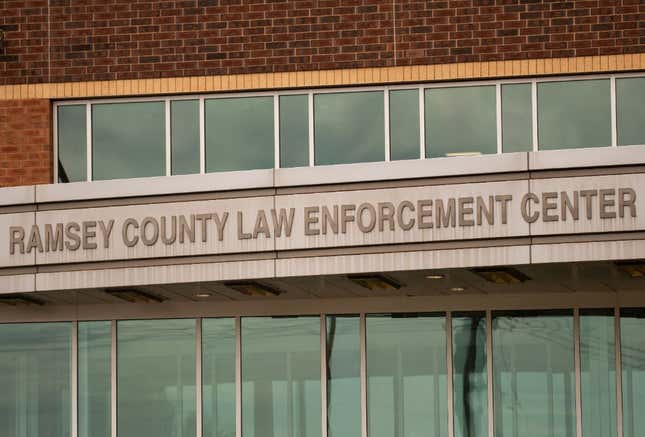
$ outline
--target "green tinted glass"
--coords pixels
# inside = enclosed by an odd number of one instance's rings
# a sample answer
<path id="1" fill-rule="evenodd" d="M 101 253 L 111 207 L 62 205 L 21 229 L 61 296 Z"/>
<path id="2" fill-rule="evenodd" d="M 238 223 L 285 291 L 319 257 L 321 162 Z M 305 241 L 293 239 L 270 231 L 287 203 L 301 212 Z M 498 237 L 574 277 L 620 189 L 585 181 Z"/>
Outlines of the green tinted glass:
<path id="1" fill-rule="evenodd" d="M 496 115 L 496 97 L 495 86 L 470 86 L 468 87 L 440 88 L 429 89 L 425 90 L 425 103 L 426 157 L 434 157 L 477 154 L 493 154 L 497 152 Z"/>
<path id="2" fill-rule="evenodd" d="M 280 107 L 280 167 L 285 168 L 290 167 L 309 166 L 309 133 L 308 110 L 308 95 L 290 95 L 288 96 L 281 96 L 279 101 Z"/>
<path id="3" fill-rule="evenodd" d="M 540 314 L 519 312 L 493 314 L 493 349 L 495 437 L 550 437 L 554 436 L 565 437 L 575 436 L 575 386 L 574 363 L 573 316 L 566 313 L 545 312 Z"/>
<path id="4" fill-rule="evenodd" d="M 532 151 L 532 97 L 531 84 L 508 84 L 501 86 L 502 104 L 502 119 L 503 153 Z"/>
<path id="5" fill-rule="evenodd" d="M 538 126 L 539 150 L 545 150 L 609 146 L 611 142 L 611 117 L 610 84 L 609 78 L 598 80 L 584 80 L 561 82 L 550 82 L 538 83 L 537 87 L 538 99 Z"/>
<path id="6" fill-rule="evenodd" d="M 488 402 L 487 379 L 486 332 L 486 318 L 485 313 L 470 313 L 472 314 L 453 315 L 452 322 L 453 357 L 453 389 L 454 411 L 454 437 L 476 437 L 488 435 Z"/>
<path id="7" fill-rule="evenodd" d="M 390 160 L 418 159 L 420 156 L 419 144 L 420 140 L 419 129 L 419 91 L 415 89 L 413 90 L 402 90 L 390 91 L 389 95 L 390 135 Z"/>
<path id="8" fill-rule="evenodd" d="M 383 437 L 432 436 L 443 437 L 447 435 L 448 416 L 446 395 L 447 385 L 445 319 L 439 316 L 428 316 L 422 315 L 410 317 L 368 315 L 366 319 L 368 419 L 368 432 L 370 437 Z"/>
<path id="9" fill-rule="evenodd" d="M 643 109 L 643 102 L 645 102 L 645 77 L 629 78 L 616 79 L 617 140 L 618 145 L 638 145 L 645 144 L 645 112 Z"/>
<path id="10" fill-rule="evenodd" d="M 99 180 L 156 176 L 165 175 L 165 106 L 163 102 L 141 102 L 139 103 L 122 103 L 96 104 L 92 105 L 92 146 L 93 180 Z"/>
<path id="11" fill-rule="evenodd" d="M 118 322 L 117 354 L 118 402 L 117 400 L 118 433 L 119 437 L 139 437 L 144 436 L 167 437 L 194 436 L 196 427 L 196 397 L 195 384 L 196 354 L 195 321 L 188 319 L 174 320 L 123 321 Z"/>
<path id="12" fill-rule="evenodd" d="M 382 91 L 339 93 L 319 94 L 314 96 L 315 165 L 321 165 L 382 161 L 385 157 L 384 122 L 384 97 Z"/>
<path id="13" fill-rule="evenodd" d="M 582 420 L 582 437 L 603 437 L 616 435 L 616 389 L 615 350 L 615 322 L 613 310 L 580 310 L 580 356 L 581 378 Z"/>
<path id="14" fill-rule="evenodd" d="M 645 429 L 645 384 L 645 334 L 645 309 L 627 309 L 621 310 L 620 328 L 621 342 L 622 382 L 623 424 L 623 437 L 640 437 Z"/>
<path id="15" fill-rule="evenodd" d="M 233 318 L 225 318 L 223 319 L 204 319 L 202 325 L 202 339 L 203 361 L 202 365 L 203 397 L 203 437 L 234 437 L 236 432 L 235 385 L 235 323 Z"/>
<path id="16" fill-rule="evenodd" d="M 206 172 L 265 169 L 274 167 L 274 132 L 273 97 L 248 97 L 244 98 L 228 98 L 205 100 L 205 124 Z"/>
<path id="17" fill-rule="evenodd" d="M 320 336 L 320 319 L 316 317 L 304 317 L 270 318 L 242 318 L 242 432 L 244 437 L 280 437 L 284 436 L 321 437 Z"/>
<path id="18" fill-rule="evenodd" d="M 107 321 L 97 322 L 79 322 L 78 327 L 78 437 L 109 437 L 111 433 L 111 322 Z"/>
<path id="19" fill-rule="evenodd" d="M 85 181 L 87 178 L 87 165 L 86 158 L 87 154 L 86 119 L 86 105 L 73 105 L 71 106 L 59 106 L 57 114 L 58 158 L 58 182 L 72 182 Z"/>
<path id="20" fill-rule="evenodd" d="M 71 371 L 71 345 L 72 327 L 70 323 L 6 324 L 0 326 L 0 435 L 10 437 L 70 437 L 71 400 L 70 379 Z"/>
<path id="21" fill-rule="evenodd" d="M 326 321 L 327 335 L 327 412 L 327 416 L 328 437 L 361 436 L 360 351 L 360 320 L 358 316 L 328 316 Z"/>
<path id="22" fill-rule="evenodd" d="M 171 102 L 171 173 L 174 175 L 199 173 L 200 169 L 200 148 L 199 129 L 199 100 L 180 100 Z"/>

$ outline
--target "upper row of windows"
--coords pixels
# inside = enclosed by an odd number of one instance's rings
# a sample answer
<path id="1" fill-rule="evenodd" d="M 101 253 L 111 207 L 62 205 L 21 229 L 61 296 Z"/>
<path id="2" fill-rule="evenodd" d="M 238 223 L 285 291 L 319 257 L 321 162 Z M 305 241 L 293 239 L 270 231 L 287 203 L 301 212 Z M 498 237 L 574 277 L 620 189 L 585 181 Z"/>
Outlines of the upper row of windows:
<path id="1" fill-rule="evenodd" d="M 243 170 L 368 162 L 527 151 L 645 144 L 645 77 L 607 77 L 563 80 L 514 81 L 480 85 L 466 84 L 435 85 L 255 94 L 247 96 L 202 96 L 122 101 L 61 102 L 56 105 L 57 127 L 58 182 L 67 182 Z"/>

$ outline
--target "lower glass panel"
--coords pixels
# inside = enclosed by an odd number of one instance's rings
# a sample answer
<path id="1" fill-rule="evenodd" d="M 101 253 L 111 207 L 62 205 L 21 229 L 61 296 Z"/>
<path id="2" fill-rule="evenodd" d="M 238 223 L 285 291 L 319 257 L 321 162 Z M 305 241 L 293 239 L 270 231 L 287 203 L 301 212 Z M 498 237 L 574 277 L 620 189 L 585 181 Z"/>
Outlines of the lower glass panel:
<path id="1" fill-rule="evenodd" d="M 368 420 L 368 432 L 370 437 L 447 436 L 447 401 L 446 397 L 447 383 L 445 317 L 432 315 L 368 315 L 366 320 Z"/>
<path id="2" fill-rule="evenodd" d="M 502 108 L 502 129 L 503 153 L 516 152 L 524 152 L 532 150 L 532 84 L 505 84 L 501 86 Z"/>
<path id="3" fill-rule="evenodd" d="M 416 88 L 412 90 L 394 90 L 389 92 L 390 136 L 390 160 L 418 159 L 420 156 L 420 142 L 419 125 L 420 121 L 419 110 L 419 92 Z"/>
<path id="4" fill-rule="evenodd" d="M 645 77 L 636 77 L 634 78 L 620 78 L 616 79 L 617 140 L 618 145 L 636 145 L 645 144 L 645 113 L 642 106 L 645 99 Z"/>
<path id="5" fill-rule="evenodd" d="M 621 349 L 622 371 L 623 437 L 641 437 L 645 429 L 645 313 L 645 309 L 623 309 L 621 313 Z"/>
<path id="6" fill-rule="evenodd" d="M 99 321 L 97 322 L 79 322 L 78 327 L 78 437 L 109 437 L 111 433 L 111 321 Z"/>
<path id="7" fill-rule="evenodd" d="M 70 433 L 71 404 L 70 400 L 71 350 L 71 323 L 35 323 L 33 324 L 10 324 L 0 325 L 0 435 L 10 437 L 69 437 Z"/>
<path id="8" fill-rule="evenodd" d="M 243 421 L 242 432 L 244 437 L 317 437 L 321 437 L 320 330 L 320 317 L 253 317 L 242 319 L 242 411 Z"/>
<path id="9" fill-rule="evenodd" d="M 541 312 L 506 312 L 493 314 L 493 334 L 495 437 L 574 437 L 576 433 L 573 318 L 571 311 Z"/>
<path id="10" fill-rule="evenodd" d="M 279 98 L 279 106 L 280 164 L 281 168 L 305 166 L 309 166 L 309 128 L 308 95 L 286 95 Z"/>
<path id="11" fill-rule="evenodd" d="M 200 173 L 200 148 L 199 107 L 199 100 L 177 100 L 171 102 L 171 171 L 172 175 L 178 175 Z"/>
<path id="12" fill-rule="evenodd" d="M 123 321 L 118 323 L 117 355 L 118 359 L 117 377 L 118 381 L 117 399 L 118 437 L 181 437 L 194 436 L 196 431 L 196 352 L 195 321 L 190 319 L 169 320 Z"/>
<path id="13" fill-rule="evenodd" d="M 58 158 L 58 181 L 63 183 L 85 181 L 87 178 L 87 164 L 86 105 L 59 106 L 57 112 Z"/>

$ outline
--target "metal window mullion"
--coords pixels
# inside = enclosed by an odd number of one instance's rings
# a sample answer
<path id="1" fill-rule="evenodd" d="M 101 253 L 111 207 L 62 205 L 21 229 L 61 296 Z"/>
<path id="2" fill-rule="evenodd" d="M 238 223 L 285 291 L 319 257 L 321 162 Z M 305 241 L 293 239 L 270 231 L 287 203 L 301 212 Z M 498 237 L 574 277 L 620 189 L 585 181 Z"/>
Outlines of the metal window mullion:
<path id="1" fill-rule="evenodd" d="M 242 377 L 241 354 L 242 353 L 241 346 L 241 317 L 236 315 L 235 320 L 235 392 L 236 394 L 235 399 L 236 421 L 236 437 L 242 437 Z"/>
<path id="2" fill-rule="evenodd" d="M 89 102 L 86 105 L 86 177 L 87 181 L 93 181 L 92 156 L 92 106 Z"/>
<path id="3" fill-rule="evenodd" d="M 165 173 L 167 177 L 171 175 L 171 120 L 171 115 L 170 100 L 166 99 L 164 103 L 165 105 Z"/>
<path id="4" fill-rule="evenodd" d="M 623 437 L 623 409 L 622 386 L 622 362 L 621 339 L 620 308 L 616 307 L 614 316 L 615 330 L 615 350 L 616 382 L 616 400 L 617 416 L 616 414 L 617 422 L 617 437 Z"/>
<path id="5" fill-rule="evenodd" d="M 383 92 L 384 98 L 384 142 L 385 152 L 384 156 L 385 158 L 385 162 L 389 162 L 391 160 L 390 137 L 390 115 L 389 94 L 390 92 L 388 87 L 385 87 Z"/>
<path id="6" fill-rule="evenodd" d="M 53 124 L 52 126 L 53 132 L 53 183 L 55 184 L 59 182 L 58 167 L 58 158 L 59 154 L 58 147 L 58 105 L 54 103 L 53 108 Z"/>
<path id="7" fill-rule="evenodd" d="M 487 373 L 487 383 L 488 405 L 488 433 L 489 437 L 493 437 L 494 433 L 494 414 L 493 367 L 492 326 L 492 314 L 491 310 L 486 310 L 486 351 Z"/>
<path id="8" fill-rule="evenodd" d="M 110 404 L 111 406 L 110 410 L 111 416 L 111 437 L 117 437 L 117 370 L 117 324 L 116 320 L 112 320 L 111 323 L 111 400 Z"/>
<path id="9" fill-rule="evenodd" d="M 273 97 L 274 101 L 274 159 L 274 168 L 280 168 L 280 123 L 279 112 L 279 96 L 276 92 Z"/>
<path id="10" fill-rule="evenodd" d="M 446 352 L 447 374 L 447 402 L 448 424 L 448 437 L 454 437 L 454 413 L 453 390 L 454 381 L 453 378 L 453 352 L 452 329 L 452 316 L 451 312 L 446 312 Z"/>
<path id="11" fill-rule="evenodd" d="M 501 84 L 497 83 L 495 86 L 496 90 L 496 133 L 497 149 L 497 153 L 499 154 L 503 153 L 502 136 L 502 113 L 501 90 Z"/>
<path id="12" fill-rule="evenodd" d="M 617 147 L 617 117 L 616 94 L 616 80 L 615 76 L 610 76 L 610 87 L 611 109 L 611 147 Z"/>
<path id="13" fill-rule="evenodd" d="M 71 437 L 78 437 L 78 321 L 72 321 L 72 340 L 71 363 L 71 433 Z"/>
<path id="14" fill-rule="evenodd" d="M 321 417 L 322 437 L 327 437 L 328 433 L 327 424 L 327 407 L 328 403 L 327 396 L 327 355 L 326 334 L 327 330 L 326 325 L 326 317 L 323 313 L 320 317 L 320 337 L 321 359 Z"/>
<path id="15" fill-rule="evenodd" d="M 426 159 L 425 130 L 425 122 L 426 124 L 425 115 L 424 87 L 418 88 L 419 96 L 419 127 L 420 149 L 420 159 Z"/>
<path id="16" fill-rule="evenodd" d="M 575 407 L 576 419 L 576 437 L 582 437 L 582 406 L 581 383 L 581 366 L 580 343 L 580 320 L 579 309 L 575 307 L 574 312 L 574 356 L 575 378 L 575 395 L 576 403 Z"/>
<path id="17" fill-rule="evenodd" d="M 200 159 L 200 174 L 205 174 L 206 170 L 206 165 L 205 158 L 206 160 L 205 149 L 205 102 L 202 96 L 199 100 L 199 139 L 200 143 L 199 147 Z"/>
<path id="18" fill-rule="evenodd" d="M 367 372 L 366 353 L 367 355 L 366 346 L 366 317 L 363 312 L 360 316 L 360 365 L 361 409 L 361 437 L 367 437 L 368 433 L 367 410 Z"/>
<path id="19" fill-rule="evenodd" d="M 196 322 L 196 437 L 202 437 L 203 421 L 203 376 L 202 335 L 202 319 L 197 317 Z"/>
<path id="20" fill-rule="evenodd" d="M 309 161 L 309 166 L 312 167 L 315 165 L 315 149 L 314 126 L 314 102 L 313 93 L 309 91 L 308 96 L 308 139 Z"/>
<path id="21" fill-rule="evenodd" d="M 537 82 L 534 78 L 531 83 L 531 102 L 532 112 L 531 110 L 532 118 L 532 150 L 537 152 L 539 148 L 538 125 L 538 117 L 537 86 Z"/>

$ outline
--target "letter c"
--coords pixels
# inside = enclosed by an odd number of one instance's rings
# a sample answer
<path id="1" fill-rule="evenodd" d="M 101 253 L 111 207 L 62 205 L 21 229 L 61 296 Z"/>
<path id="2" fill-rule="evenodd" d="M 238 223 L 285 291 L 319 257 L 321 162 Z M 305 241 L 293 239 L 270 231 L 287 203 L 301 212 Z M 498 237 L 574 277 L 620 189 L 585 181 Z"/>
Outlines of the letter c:
<path id="1" fill-rule="evenodd" d="M 528 208 L 529 200 L 532 200 L 535 204 L 539 204 L 539 200 L 538 196 L 532 193 L 528 193 L 523 196 L 521 203 L 521 213 L 524 220 L 528 223 L 532 223 L 536 221 L 539 217 L 539 212 L 535 211 L 530 216 L 528 213 Z"/>
<path id="2" fill-rule="evenodd" d="M 137 235 L 133 235 L 132 239 L 129 238 L 128 233 L 128 229 L 131 225 L 135 230 L 139 228 L 139 226 L 136 220 L 132 218 L 125 219 L 122 229 L 122 235 L 124 243 L 128 247 L 134 247 L 138 242 L 139 238 Z"/>

